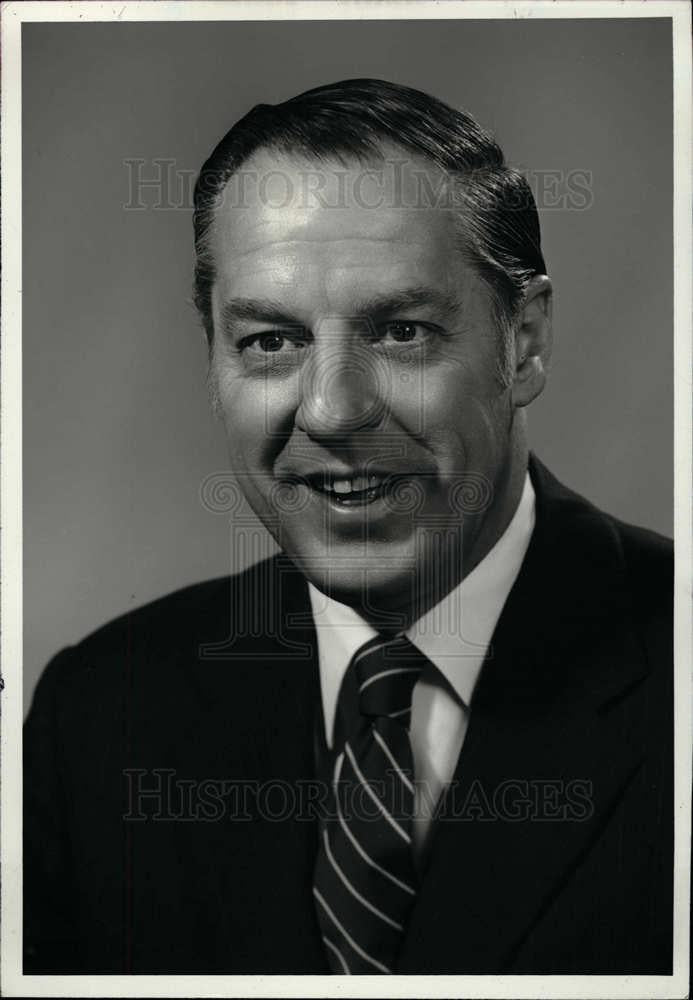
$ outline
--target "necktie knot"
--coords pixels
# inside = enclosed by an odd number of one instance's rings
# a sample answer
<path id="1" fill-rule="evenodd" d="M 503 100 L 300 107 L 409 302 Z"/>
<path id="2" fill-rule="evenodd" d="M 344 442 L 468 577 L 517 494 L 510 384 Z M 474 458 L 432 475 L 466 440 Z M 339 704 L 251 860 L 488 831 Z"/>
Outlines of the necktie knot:
<path id="1" fill-rule="evenodd" d="M 359 709 L 362 715 L 368 717 L 385 717 L 393 719 L 405 728 L 409 727 L 413 689 L 420 675 L 426 660 L 422 653 L 403 635 L 388 640 L 379 635 L 359 649 L 353 657 L 351 666 L 355 672 L 358 688 Z"/>

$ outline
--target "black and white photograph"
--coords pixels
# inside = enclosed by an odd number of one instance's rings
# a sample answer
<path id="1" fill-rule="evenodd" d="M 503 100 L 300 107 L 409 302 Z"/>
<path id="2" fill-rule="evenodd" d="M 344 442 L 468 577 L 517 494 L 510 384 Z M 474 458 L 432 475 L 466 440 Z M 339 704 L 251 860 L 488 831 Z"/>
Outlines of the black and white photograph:
<path id="1" fill-rule="evenodd" d="M 686 2 L 422 3 L 7 3 L 2 8 L 2 990 L 11 996 L 688 997 L 691 791 L 691 12 Z"/>

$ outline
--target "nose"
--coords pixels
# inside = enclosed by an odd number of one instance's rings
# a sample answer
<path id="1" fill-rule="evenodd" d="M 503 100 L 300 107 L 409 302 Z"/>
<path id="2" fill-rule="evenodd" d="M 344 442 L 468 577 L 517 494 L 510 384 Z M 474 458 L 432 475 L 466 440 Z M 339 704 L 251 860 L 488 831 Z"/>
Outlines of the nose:
<path id="1" fill-rule="evenodd" d="M 311 355 L 302 366 L 298 408 L 295 419 L 296 425 L 310 437 L 325 441 L 343 439 L 357 432 L 375 428 L 382 423 L 389 401 L 387 372 L 383 359 L 361 338 L 353 336 L 353 331 L 340 330 L 332 327 L 315 336 Z"/>

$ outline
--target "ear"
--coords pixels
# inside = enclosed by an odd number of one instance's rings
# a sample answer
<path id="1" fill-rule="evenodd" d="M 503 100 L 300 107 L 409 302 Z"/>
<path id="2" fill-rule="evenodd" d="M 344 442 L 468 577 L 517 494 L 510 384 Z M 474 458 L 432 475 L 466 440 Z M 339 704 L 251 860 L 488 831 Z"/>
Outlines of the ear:
<path id="1" fill-rule="evenodd" d="M 541 392 L 545 385 L 552 346 L 552 287 L 550 279 L 545 275 L 536 275 L 530 280 L 525 296 L 523 309 L 517 325 L 515 337 L 515 364 L 512 387 L 512 404 L 517 407 L 524 407 L 533 401 Z"/>

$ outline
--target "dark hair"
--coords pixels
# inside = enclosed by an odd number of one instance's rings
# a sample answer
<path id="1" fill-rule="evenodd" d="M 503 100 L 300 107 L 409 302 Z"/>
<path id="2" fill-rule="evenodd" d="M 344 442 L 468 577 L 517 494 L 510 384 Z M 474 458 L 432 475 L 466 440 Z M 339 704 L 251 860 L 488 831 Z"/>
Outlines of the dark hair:
<path id="1" fill-rule="evenodd" d="M 465 212 L 465 224 L 461 249 L 492 292 L 496 322 L 506 332 L 514 321 L 531 277 L 545 272 L 537 210 L 530 187 L 521 173 L 506 166 L 501 148 L 471 116 L 417 90 L 377 79 L 356 79 L 315 88 L 277 105 L 257 105 L 229 130 L 202 167 L 194 192 L 194 230 L 196 259 L 193 295 L 210 343 L 213 338 L 211 291 L 215 276 L 214 263 L 208 251 L 207 238 L 214 219 L 214 211 L 229 179 L 257 149 L 268 148 L 283 152 L 303 154 L 313 158 L 348 157 L 364 159 L 379 153 L 384 139 L 410 152 L 427 157 L 453 178 Z"/>

